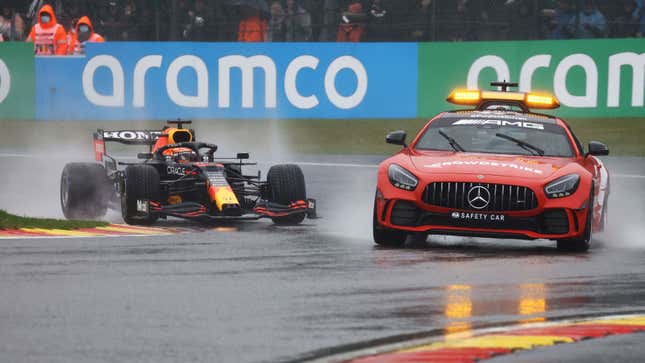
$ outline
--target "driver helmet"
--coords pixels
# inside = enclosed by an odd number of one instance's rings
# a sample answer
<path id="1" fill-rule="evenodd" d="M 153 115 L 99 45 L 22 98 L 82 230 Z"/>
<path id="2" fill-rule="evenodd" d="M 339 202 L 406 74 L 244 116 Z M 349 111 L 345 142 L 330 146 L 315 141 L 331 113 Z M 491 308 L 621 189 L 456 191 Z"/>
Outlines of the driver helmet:
<path id="1" fill-rule="evenodd" d="M 177 147 L 179 148 L 175 148 L 169 149 L 164 151 L 164 155 L 167 159 L 169 158 L 173 160 L 174 162 L 179 163 L 195 162 L 199 161 L 197 153 L 193 150 L 189 148 L 181 147 Z"/>

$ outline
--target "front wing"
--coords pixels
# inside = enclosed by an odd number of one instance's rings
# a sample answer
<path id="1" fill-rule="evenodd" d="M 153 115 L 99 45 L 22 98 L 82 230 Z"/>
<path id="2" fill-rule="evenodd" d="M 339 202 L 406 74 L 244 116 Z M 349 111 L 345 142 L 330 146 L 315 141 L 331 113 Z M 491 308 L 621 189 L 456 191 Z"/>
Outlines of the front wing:
<path id="1" fill-rule="evenodd" d="M 274 218 L 303 213 L 310 219 L 317 219 L 315 198 L 293 202 L 288 205 L 286 205 L 260 200 L 252 210 L 242 210 L 243 213 L 234 215 L 216 214 L 209 213 L 207 208 L 201 204 L 193 202 L 187 202 L 170 205 L 165 205 L 152 201 L 149 202 L 151 212 L 161 215 L 170 216 L 179 218 L 209 221 L 228 221 L 255 220 L 263 218 Z"/>

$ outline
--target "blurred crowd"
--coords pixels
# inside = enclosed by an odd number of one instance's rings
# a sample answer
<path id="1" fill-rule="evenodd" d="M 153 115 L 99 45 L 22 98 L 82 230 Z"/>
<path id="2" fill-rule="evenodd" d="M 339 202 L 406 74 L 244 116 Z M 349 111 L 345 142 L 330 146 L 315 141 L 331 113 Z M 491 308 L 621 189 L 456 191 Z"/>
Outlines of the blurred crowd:
<path id="1" fill-rule="evenodd" d="M 38 20 L 38 12 L 47 2 L 51 6 L 59 24 L 69 32 L 74 30 L 82 16 L 90 18 L 94 30 L 108 41 L 156 40 L 189 41 L 270 41 L 274 42 L 309 41 L 439 41 L 559 39 L 620 37 L 641 37 L 645 32 L 645 8 L 642 0 L 202 0 L 53 0 L 46 2 L 40 0 L 3 0 L 0 16 L 0 40 L 25 40 Z"/>

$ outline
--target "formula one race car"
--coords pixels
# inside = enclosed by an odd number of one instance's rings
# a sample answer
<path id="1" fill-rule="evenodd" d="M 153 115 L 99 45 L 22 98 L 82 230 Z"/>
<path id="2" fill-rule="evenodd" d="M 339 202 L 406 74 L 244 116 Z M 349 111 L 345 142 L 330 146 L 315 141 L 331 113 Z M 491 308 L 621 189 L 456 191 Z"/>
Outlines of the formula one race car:
<path id="1" fill-rule="evenodd" d="M 552 96 L 507 91 L 509 87 L 518 87 L 515 83 L 493 82 L 492 86 L 501 87 L 500 91 L 456 90 L 447 101 L 460 105 L 472 105 L 475 109 L 444 112 L 431 119 L 410 144 L 406 146 L 404 130 L 392 132 L 385 138 L 388 143 L 402 145 L 404 150 L 380 163 L 373 219 L 373 238 L 378 245 L 402 246 L 408 235 L 424 238 L 429 234 L 522 239 L 555 239 L 559 250 L 586 251 L 590 246 L 592 231 L 602 231 L 606 224 L 609 189 L 609 174 L 597 155 L 609 155 L 607 145 L 592 140 L 586 151 L 567 124 L 557 117 L 534 113 L 530 109 L 555 109 L 560 105 Z"/>
<path id="2" fill-rule="evenodd" d="M 168 216 L 206 221 L 213 220 L 250 220 L 262 218 L 271 218 L 275 224 L 292 225 L 301 223 L 305 217 L 315 218 L 315 200 L 307 199 L 303 172 L 296 164 L 273 165 L 268 172 L 266 181 L 261 181 L 261 175 L 244 175 L 241 167 L 256 164 L 243 161 L 249 158 L 248 153 L 238 153 L 236 158 L 224 159 L 215 157 L 217 145 L 193 141 L 195 131 L 182 127 L 191 121 L 167 121 L 177 127 L 165 127 L 162 131 L 135 130 L 106 131 L 99 129 L 94 135 L 95 158 L 98 163 L 70 163 L 65 166 L 61 179 L 61 204 L 65 217 L 71 219 L 90 218 L 94 219 L 104 216 L 108 208 L 120 210 L 126 223 L 148 225 Z M 109 141 L 132 145 L 149 145 L 149 152 L 137 154 L 144 161 L 138 163 L 118 161 L 107 153 L 105 144 Z"/>

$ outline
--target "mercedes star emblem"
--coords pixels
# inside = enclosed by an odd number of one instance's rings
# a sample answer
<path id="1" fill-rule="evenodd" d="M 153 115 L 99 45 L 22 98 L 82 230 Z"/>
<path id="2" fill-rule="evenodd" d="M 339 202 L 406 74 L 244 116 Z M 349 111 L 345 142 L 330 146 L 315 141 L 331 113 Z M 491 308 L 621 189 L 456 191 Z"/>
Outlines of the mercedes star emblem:
<path id="1" fill-rule="evenodd" d="M 486 208 L 490 202 L 490 192 L 486 187 L 482 186 L 473 186 L 469 191 L 467 196 L 469 205 L 473 208 L 479 210 Z"/>

